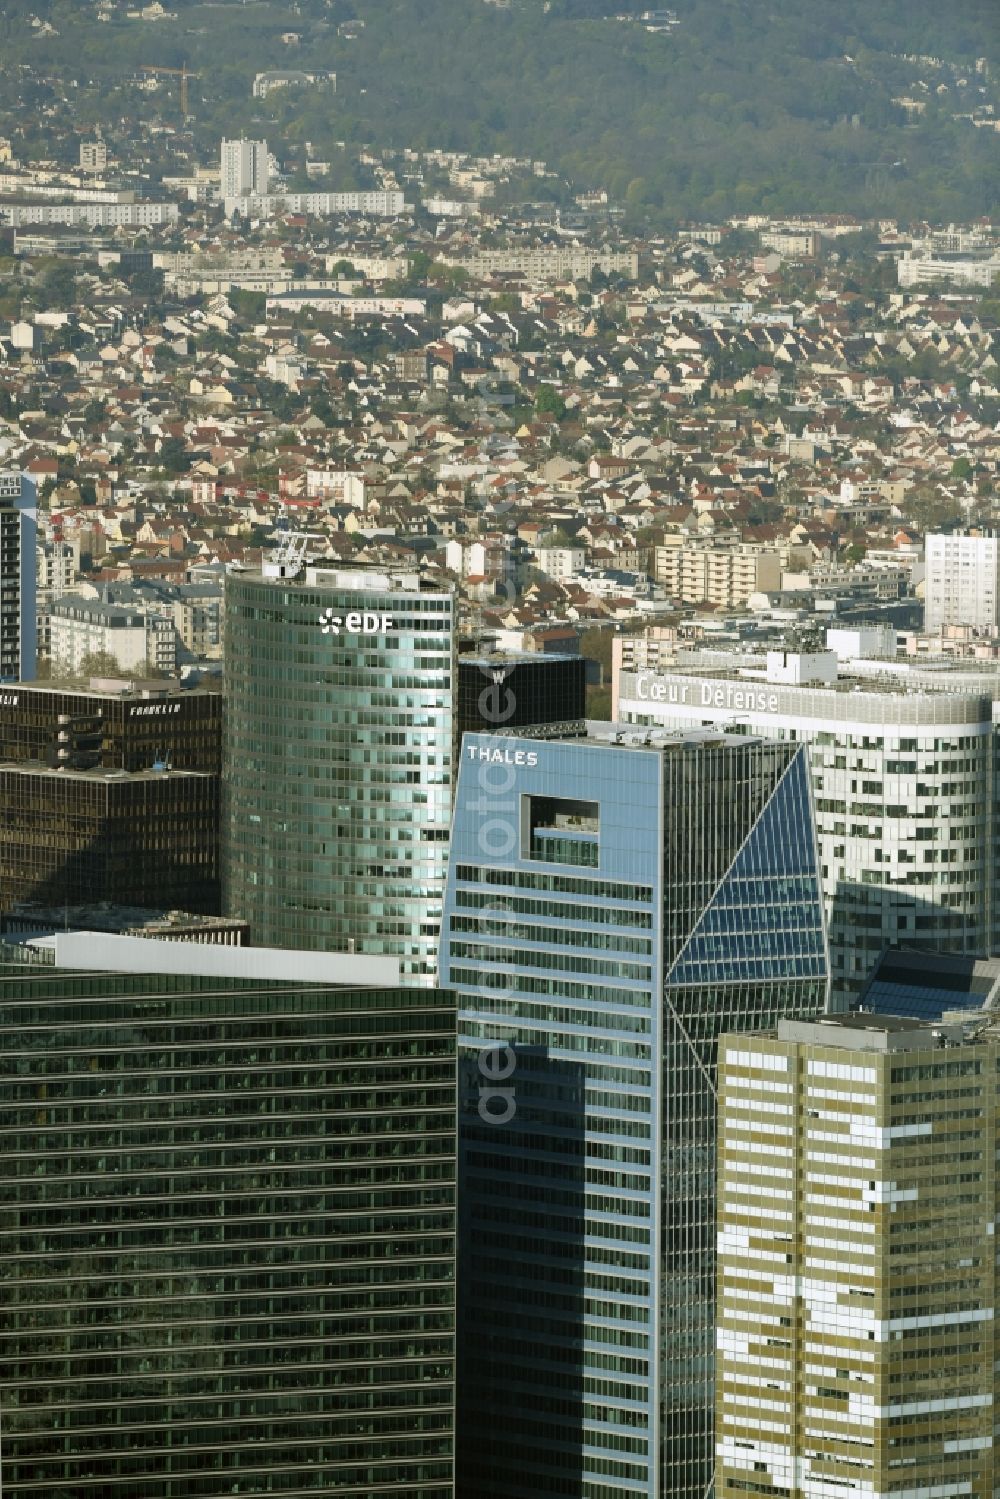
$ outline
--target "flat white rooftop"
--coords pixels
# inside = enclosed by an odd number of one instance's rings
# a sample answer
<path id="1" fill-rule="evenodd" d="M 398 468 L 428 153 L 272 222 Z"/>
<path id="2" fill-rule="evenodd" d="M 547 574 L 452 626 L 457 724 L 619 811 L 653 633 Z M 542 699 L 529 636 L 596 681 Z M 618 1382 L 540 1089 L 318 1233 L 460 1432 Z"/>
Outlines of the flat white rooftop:
<path id="1" fill-rule="evenodd" d="M 399 959 L 394 956 L 320 952 L 257 947 L 236 947 L 116 935 L 100 932 L 69 932 L 33 939 L 27 946 L 53 951 L 56 967 L 144 974 L 181 974 L 208 977 L 323 984 L 350 988 L 399 988 Z"/>

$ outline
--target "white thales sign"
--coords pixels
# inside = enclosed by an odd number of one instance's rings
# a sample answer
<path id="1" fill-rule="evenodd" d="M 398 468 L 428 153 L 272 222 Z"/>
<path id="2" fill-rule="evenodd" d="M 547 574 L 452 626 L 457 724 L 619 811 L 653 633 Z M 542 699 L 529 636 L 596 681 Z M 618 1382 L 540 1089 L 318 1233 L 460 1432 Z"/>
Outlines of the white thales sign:
<path id="1" fill-rule="evenodd" d="M 514 750 L 506 747 L 502 749 L 494 747 L 470 745 L 467 752 L 470 759 L 488 763 L 532 767 L 538 764 L 538 755 L 536 751 Z"/>

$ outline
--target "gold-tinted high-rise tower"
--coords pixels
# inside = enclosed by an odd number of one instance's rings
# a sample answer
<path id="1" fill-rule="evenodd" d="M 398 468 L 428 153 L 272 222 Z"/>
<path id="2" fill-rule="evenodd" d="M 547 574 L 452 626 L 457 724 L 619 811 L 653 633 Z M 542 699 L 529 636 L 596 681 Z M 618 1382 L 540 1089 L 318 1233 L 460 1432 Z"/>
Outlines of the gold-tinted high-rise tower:
<path id="1" fill-rule="evenodd" d="M 716 1462 L 716 1499 L 761 1495 L 789 1499 L 991 1499 L 993 1488 L 996 1101 L 999 1046 L 956 1025 L 930 1025 L 886 1015 L 858 1014 L 810 1022 L 780 1021 L 776 1033 L 723 1037 L 719 1054 L 719 1124 Z"/>

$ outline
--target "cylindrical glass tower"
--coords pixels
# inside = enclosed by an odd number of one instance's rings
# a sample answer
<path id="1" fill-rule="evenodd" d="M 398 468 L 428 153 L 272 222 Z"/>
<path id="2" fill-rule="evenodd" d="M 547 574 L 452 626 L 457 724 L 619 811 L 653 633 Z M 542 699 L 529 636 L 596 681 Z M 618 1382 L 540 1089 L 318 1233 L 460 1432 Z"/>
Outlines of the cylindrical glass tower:
<path id="1" fill-rule="evenodd" d="M 271 946 L 398 955 L 403 983 L 433 984 L 446 871 L 452 798 L 454 643 L 454 599 L 451 591 L 414 573 L 312 566 L 296 571 L 271 563 L 260 573 L 236 573 L 227 580 L 226 651 L 226 713 L 222 858 L 224 909 L 249 921 L 252 941 Z"/>

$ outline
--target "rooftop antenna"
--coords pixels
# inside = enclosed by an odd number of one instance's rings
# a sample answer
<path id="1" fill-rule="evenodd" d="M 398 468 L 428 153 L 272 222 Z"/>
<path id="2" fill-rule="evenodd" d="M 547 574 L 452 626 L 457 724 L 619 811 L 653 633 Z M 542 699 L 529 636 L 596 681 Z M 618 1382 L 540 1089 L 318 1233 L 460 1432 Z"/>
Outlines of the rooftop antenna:
<path id="1" fill-rule="evenodd" d="M 281 577 L 295 577 L 302 569 L 306 562 L 310 541 L 324 539 L 316 534 L 289 530 L 277 533 L 276 545 L 272 549 L 265 568 L 266 575 Z"/>

